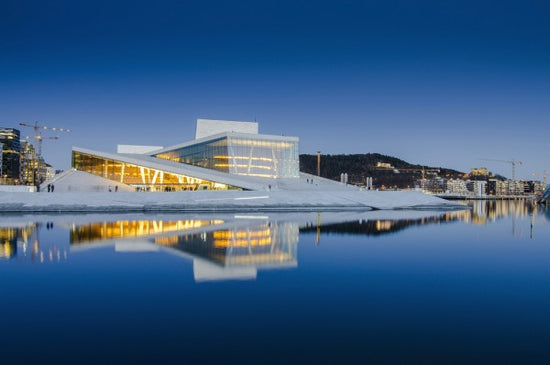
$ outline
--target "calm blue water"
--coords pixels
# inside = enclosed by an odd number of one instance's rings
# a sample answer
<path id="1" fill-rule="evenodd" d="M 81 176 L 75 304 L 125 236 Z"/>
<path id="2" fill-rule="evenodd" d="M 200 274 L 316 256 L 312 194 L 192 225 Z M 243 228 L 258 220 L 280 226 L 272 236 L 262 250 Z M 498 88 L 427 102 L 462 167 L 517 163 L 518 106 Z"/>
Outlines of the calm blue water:
<path id="1" fill-rule="evenodd" d="M 3 363 L 232 363 L 253 364 L 276 363 L 414 363 L 441 363 L 450 364 L 491 363 L 550 364 L 550 214 L 545 209 L 521 202 L 474 202 L 470 210 L 449 212 L 400 212 L 189 215 L 33 215 L 0 217 L 0 358 Z"/>

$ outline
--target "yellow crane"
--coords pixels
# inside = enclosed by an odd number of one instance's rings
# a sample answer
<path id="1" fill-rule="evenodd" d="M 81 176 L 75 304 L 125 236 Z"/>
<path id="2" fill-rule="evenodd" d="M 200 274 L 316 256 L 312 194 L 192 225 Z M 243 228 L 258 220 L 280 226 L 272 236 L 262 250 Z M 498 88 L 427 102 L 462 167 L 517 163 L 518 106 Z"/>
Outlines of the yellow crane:
<path id="1" fill-rule="evenodd" d="M 501 162 L 508 163 L 512 165 L 512 179 L 515 183 L 516 179 L 516 165 L 521 165 L 524 163 L 521 161 L 513 159 L 511 160 L 491 159 L 483 158 L 479 160 L 488 161 Z"/>

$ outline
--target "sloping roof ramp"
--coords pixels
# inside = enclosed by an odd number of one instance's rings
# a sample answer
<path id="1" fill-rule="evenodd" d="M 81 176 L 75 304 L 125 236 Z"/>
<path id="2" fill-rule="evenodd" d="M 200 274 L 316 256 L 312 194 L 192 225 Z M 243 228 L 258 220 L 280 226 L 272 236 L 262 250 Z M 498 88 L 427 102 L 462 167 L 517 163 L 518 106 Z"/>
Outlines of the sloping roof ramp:
<path id="1" fill-rule="evenodd" d="M 226 132 L 232 132 L 252 134 L 258 134 L 259 130 L 258 123 L 254 122 L 233 121 L 217 120 L 201 119 L 197 119 L 195 139 L 198 139 L 221 133 Z"/>
<path id="2" fill-rule="evenodd" d="M 156 146 L 134 145 L 123 145 L 119 144 L 118 146 L 117 144 L 117 153 L 136 154 L 146 154 L 151 153 L 154 151 L 159 150 L 163 148 L 163 146 Z"/>
<path id="3" fill-rule="evenodd" d="M 72 151 L 112 160 L 163 171 L 221 183 L 250 190 L 266 190 L 269 183 L 264 179 L 246 176 L 234 175 L 218 171 L 195 166 L 157 158 L 141 154 L 121 154 L 92 150 L 73 146 Z"/>

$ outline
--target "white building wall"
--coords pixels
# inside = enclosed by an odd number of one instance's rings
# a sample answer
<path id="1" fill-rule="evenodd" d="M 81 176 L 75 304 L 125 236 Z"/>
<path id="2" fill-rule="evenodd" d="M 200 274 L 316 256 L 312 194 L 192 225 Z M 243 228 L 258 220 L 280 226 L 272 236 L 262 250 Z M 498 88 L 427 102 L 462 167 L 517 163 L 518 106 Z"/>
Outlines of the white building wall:
<path id="1" fill-rule="evenodd" d="M 258 134 L 259 132 L 258 123 L 254 122 L 228 121 L 220 120 L 197 119 L 195 139 L 198 139 L 221 133 L 227 132 L 231 132 L 253 134 Z"/>

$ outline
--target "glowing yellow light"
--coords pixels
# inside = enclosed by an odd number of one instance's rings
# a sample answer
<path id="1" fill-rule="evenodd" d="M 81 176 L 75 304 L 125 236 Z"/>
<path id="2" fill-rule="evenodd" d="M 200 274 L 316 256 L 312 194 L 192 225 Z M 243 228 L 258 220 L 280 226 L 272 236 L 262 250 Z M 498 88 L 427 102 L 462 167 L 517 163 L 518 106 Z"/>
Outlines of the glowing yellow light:
<path id="1" fill-rule="evenodd" d="M 72 231 L 71 240 L 72 243 L 95 240 L 131 237 L 137 237 L 165 233 L 189 230 L 211 225 L 217 225 L 225 222 L 222 220 L 212 220 L 208 221 L 194 220 L 164 221 L 154 221 L 156 220 L 144 221 L 120 221 L 99 223 L 95 223 L 74 227 Z"/>

